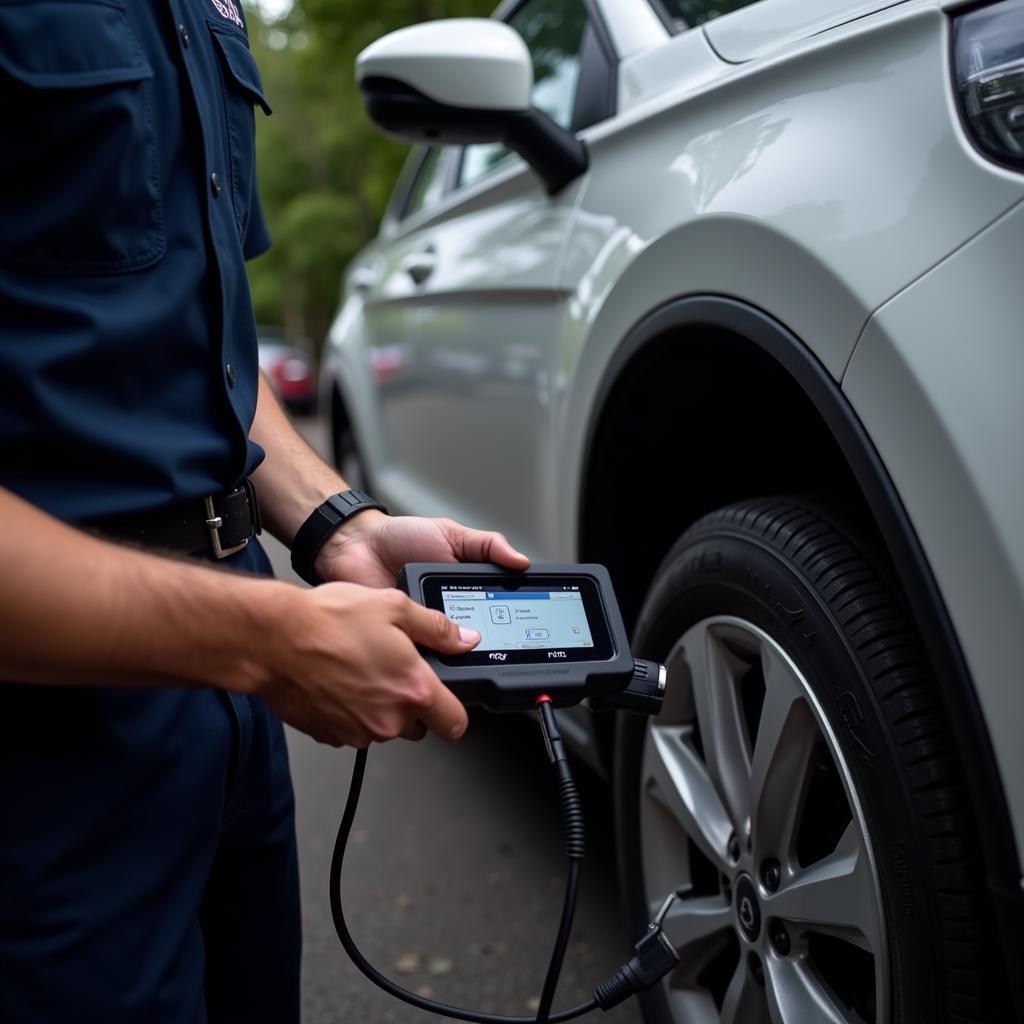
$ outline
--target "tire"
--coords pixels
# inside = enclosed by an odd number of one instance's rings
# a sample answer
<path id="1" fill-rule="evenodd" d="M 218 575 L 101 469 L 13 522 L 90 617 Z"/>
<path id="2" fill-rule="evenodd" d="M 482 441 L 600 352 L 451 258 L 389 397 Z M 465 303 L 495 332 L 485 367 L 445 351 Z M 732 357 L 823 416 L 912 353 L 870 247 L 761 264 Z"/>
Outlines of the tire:
<path id="1" fill-rule="evenodd" d="M 633 649 L 670 667 L 665 706 L 655 721 L 623 715 L 616 727 L 614 785 L 620 864 L 630 926 L 639 935 L 668 891 L 687 889 L 667 918 L 665 932 L 680 954 L 681 967 L 642 999 L 648 1024 L 815 1024 L 819 1021 L 926 1024 L 1001 1020 L 985 970 L 987 951 L 981 865 L 962 771 L 924 652 L 895 593 L 859 542 L 806 502 L 758 498 L 707 515 L 684 534 L 663 561 L 639 618 Z"/>
<path id="2" fill-rule="evenodd" d="M 286 408 L 293 416 L 300 417 L 313 417 L 316 413 L 316 398 L 305 398 L 307 399 L 287 400 L 284 403 Z"/>
<path id="3" fill-rule="evenodd" d="M 365 463 L 353 430 L 347 419 L 334 408 L 331 421 L 333 456 L 335 466 L 352 489 L 370 492 L 372 488 L 365 467 Z"/>

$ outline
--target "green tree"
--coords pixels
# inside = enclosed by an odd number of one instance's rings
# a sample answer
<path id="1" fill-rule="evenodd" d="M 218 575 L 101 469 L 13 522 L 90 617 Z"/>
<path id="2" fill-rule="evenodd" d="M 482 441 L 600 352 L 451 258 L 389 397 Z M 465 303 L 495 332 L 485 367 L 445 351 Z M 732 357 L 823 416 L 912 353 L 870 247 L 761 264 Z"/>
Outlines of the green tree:
<path id="1" fill-rule="evenodd" d="M 383 137 L 366 118 L 353 72 L 356 55 L 379 36 L 405 25 L 443 17 L 487 16 L 494 0 L 301 0 L 282 21 L 265 25 L 254 10 L 249 12 L 250 40 L 274 114 L 268 118 L 257 114 L 257 163 L 262 203 L 275 245 L 269 253 L 250 264 L 250 277 L 258 321 L 283 325 L 288 333 L 322 343 L 337 307 L 345 263 L 374 235 L 409 147 Z"/>

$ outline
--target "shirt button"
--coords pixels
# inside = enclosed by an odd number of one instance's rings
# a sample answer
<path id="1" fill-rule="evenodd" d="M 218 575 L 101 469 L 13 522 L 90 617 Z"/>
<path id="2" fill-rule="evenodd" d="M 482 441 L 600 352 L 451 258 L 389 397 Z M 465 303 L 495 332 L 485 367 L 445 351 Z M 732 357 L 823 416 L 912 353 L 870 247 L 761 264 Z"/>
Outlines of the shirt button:
<path id="1" fill-rule="evenodd" d="M 218 173 L 215 172 L 211 174 L 210 181 L 211 190 L 214 197 L 219 197 L 222 189 L 220 177 Z"/>
<path id="2" fill-rule="evenodd" d="M 228 384 L 231 389 L 236 385 L 236 373 L 232 364 L 227 363 L 225 367 L 225 371 Z"/>
<path id="3" fill-rule="evenodd" d="M 185 25 L 181 24 L 178 27 L 179 34 L 183 48 L 188 48 L 190 44 L 190 39 L 188 31 Z"/>

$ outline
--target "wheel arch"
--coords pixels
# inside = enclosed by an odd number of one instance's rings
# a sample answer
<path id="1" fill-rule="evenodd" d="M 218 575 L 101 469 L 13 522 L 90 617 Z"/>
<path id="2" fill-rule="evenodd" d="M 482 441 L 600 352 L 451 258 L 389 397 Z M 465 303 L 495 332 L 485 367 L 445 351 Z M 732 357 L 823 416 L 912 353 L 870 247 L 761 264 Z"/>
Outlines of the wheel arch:
<path id="1" fill-rule="evenodd" d="M 330 388 L 329 414 L 330 418 L 330 438 L 332 457 L 335 466 L 339 467 L 338 437 L 344 427 L 352 428 L 352 420 L 347 403 L 338 381 L 333 381 Z"/>
<path id="2" fill-rule="evenodd" d="M 579 559 L 606 563 L 612 572 L 628 627 L 632 628 L 649 582 L 668 547 L 700 515 L 733 500 L 770 494 L 826 491 L 851 505 L 872 530 L 903 591 L 910 614 L 928 650 L 972 792 L 989 796 L 975 802 L 993 909 L 1000 926 L 1005 964 L 1024 961 L 1024 942 L 1010 918 L 1021 875 L 1002 784 L 972 682 L 951 621 L 915 531 L 881 459 L 839 385 L 800 339 L 763 311 L 732 298 L 707 294 L 670 301 L 639 322 L 615 351 L 598 388 L 586 432 L 578 505 Z M 662 476 L 674 441 L 681 451 L 666 485 L 673 507 L 658 514 L 656 468 Z M 686 445 L 690 435 L 712 437 L 690 470 Z M 715 460 L 731 459 L 727 473 L 707 469 Z M 628 529 L 630 519 L 641 524 L 634 534 Z M 715 374 L 727 372 L 715 387 Z"/>

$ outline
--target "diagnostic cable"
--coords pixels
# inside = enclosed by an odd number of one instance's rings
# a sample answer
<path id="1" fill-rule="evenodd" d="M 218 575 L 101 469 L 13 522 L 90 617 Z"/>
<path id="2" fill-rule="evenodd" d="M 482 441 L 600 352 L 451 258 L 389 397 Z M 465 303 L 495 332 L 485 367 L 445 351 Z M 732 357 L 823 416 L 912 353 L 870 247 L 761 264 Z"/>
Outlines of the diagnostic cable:
<path id="1" fill-rule="evenodd" d="M 636 713 L 657 713 L 663 700 L 666 678 L 665 667 L 631 658 L 608 573 L 597 565 L 541 566 L 516 575 L 489 565 L 406 565 L 398 583 L 410 596 L 482 631 L 482 642 L 468 655 L 446 657 L 426 650 L 422 652 L 441 678 L 465 704 L 501 711 L 523 709 L 528 699 L 537 710 L 548 756 L 554 770 L 563 818 L 568 869 L 561 916 L 535 1016 L 503 1016 L 449 1005 L 408 990 L 383 974 L 358 949 L 344 916 L 341 887 L 345 853 L 358 806 L 367 762 L 367 748 L 357 750 L 350 788 L 333 851 L 330 872 L 330 900 L 333 922 L 340 942 L 356 967 L 373 983 L 404 1003 L 445 1017 L 482 1024 L 561 1024 L 597 1009 L 608 1010 L 634 994 L 649 989 L 679 964 L 679 957 L 661 930 L 663 921 L 674 900 L 686 893 L 671 892 L 635 948 L 631 959 L 595 988 L 591 1000 L 569 1009 L 551 1012 L 573 923 L 585 845 L 585 826 L 581 804 L 553 707 L 588 702 L 594 710 L 616 709 Z"/>

